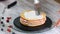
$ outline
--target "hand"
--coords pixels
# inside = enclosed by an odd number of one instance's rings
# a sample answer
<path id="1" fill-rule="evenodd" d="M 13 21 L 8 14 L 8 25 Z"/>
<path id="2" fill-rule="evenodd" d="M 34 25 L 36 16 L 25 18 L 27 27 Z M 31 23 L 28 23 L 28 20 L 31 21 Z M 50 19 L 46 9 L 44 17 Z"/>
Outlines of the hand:
<path id="1" fill-rule="evenodd" d="M 59 27 L 60 25 L 60 18 L 54 26 L 55 27 Z"/>

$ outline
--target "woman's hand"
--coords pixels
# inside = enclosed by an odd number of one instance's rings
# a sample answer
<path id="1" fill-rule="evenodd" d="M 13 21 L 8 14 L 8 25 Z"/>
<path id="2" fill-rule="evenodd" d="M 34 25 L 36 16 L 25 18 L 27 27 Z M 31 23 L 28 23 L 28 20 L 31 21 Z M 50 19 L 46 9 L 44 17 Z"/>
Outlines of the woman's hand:
<path id="1" fill-rule="evenodd" d="M 59 27 L 60 25 L 60 19 L 59 19 L 54 26 L 55 27 Z"/>

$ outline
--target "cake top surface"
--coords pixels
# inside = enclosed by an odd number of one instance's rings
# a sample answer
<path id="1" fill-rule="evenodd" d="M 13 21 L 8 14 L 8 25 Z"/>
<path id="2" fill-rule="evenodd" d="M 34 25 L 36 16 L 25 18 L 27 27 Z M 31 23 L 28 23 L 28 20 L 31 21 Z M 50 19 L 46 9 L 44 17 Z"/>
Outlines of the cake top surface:
<path id="1" fill-rule="evenodd" d="M 26 18 L 24 19 L 33 20 L 41 19 L 45 16 L 47 15 L 42 13 L 41 14 L 37 16 L 35 13 L 35 11 L 27 11 L 29 12 L 25 11 L 27 12 L 21 13 L 22 15 L 20 16 Z"/>

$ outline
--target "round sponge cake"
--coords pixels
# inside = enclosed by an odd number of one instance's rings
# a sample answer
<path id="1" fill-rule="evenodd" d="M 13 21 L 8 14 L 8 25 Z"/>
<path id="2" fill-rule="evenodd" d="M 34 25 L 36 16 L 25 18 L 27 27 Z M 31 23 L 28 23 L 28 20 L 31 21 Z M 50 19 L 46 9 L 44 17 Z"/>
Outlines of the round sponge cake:
<path id="1" fill-rule="evenodd" d="M 35 13 L 36 12 L 31 10 L 27 10 L 23 12 L 20 14 L 20 21 L 22 25 L 23 23 L 23 25 L 32 27 L 39 26 L 44 24 L 46 20 L 46 14 L 44 12 L 40 12 L 40 15 L 37 16 Z"/>

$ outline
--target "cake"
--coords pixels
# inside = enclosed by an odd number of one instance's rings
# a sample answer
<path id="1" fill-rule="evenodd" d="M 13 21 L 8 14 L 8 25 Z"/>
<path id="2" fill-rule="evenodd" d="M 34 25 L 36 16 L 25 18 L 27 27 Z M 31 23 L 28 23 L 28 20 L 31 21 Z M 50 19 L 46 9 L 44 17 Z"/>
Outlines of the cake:
<path id="1" fill-rule="evenodd" d="M 46 20 L 46 14 L 43 12 L 39 13 L 41 14 L 37 16 L 38 15 L 36 15 L 34 10 L 25 10 L 27 11 L 22 11 L 24 12 L 20 13 L 20 23 L 23 25 L 31 27 L 39 26 L 44 24 Z"/>

